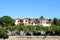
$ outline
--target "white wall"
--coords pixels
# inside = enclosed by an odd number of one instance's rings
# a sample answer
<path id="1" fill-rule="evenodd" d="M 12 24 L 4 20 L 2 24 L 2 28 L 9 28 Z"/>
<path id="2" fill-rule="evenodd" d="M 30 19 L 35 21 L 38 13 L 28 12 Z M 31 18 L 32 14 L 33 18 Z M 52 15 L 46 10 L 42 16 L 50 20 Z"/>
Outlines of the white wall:
<path id="1" fill-rule="evenodd" d="M 28 20 L 23 20 L 24 25 L 28 25 Z"/>
<path id="2" fill-rule="evenodd" d="M 50 26 L 52 25 L 48 23 L 44 21 L 43 23 L 42 21 L 42 25 L 45 27 L 46 26 Z"/>
<path id="3" fill-rule="evenodd" d="M 16 20 L 15 23 L 15 25 L 18 25 L 20 22 L 20 20 Z M 18 21 L 19 21 L 19 22 L 18 23 Z"/>

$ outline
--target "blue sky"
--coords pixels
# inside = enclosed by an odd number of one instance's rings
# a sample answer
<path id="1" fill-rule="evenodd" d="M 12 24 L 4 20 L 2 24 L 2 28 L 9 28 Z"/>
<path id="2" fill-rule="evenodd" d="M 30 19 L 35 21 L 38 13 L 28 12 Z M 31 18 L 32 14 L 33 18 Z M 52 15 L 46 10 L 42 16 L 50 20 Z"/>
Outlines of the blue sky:
<path id="1" fill-rule="evenodd" d="M 0 0 L 0 17 L 6 15 L 13 17 L 13 18 L 21 16 L 22 17 L 27 17 L 25 16 L 32 17 L 38 17 L 43 16 L 49 18 L 54 18 L 55 17 L 60 18 L 60 0 Z"/>

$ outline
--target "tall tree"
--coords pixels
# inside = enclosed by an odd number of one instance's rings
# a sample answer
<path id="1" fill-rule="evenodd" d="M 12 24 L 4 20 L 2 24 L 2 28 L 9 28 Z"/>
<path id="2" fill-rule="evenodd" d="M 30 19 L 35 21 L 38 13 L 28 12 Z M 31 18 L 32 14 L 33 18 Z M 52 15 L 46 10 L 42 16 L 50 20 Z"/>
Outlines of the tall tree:
<path id="1" fill-rule="evenodd" d="M 58 20 L 59 23 L 59 27 L 60 25 L 60 18 L 59 21 Z"/>
<path id="2" fill-rule="evenodd" d="M 3 27 L 5 27 L 9 25 L 14 25 L 14 19 L 13 19 L 9 16 L 4 16 L 0 18 L 0 25 Z"/>
<path id="3" fill-rule="evenodd" d="M 49 27 L 51 23 L 51 19 L 47 20 L 49 21 Z"/>
<path id="4" fill-rule="evenodd" d="M 42 21 L 44 18 L 42 15 L 40 18 L 41 22 L 41 26 L 42 25 Z"/>
<path id="5" fill-rule="evenodd" d="M 53 24 L 56 26 L 58 26 L 58 19 L 57 18 L 53 18 Z"/>

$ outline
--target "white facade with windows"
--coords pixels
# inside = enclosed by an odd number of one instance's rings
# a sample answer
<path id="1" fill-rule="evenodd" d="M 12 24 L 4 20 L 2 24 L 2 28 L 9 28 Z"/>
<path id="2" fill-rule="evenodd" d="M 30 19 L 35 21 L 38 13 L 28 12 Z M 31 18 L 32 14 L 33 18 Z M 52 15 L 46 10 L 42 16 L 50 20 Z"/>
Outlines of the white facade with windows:
<path id="1" fill-rule="evenodd" d="M 24 25 L 28 25 L 28 20 L 25 20 L 24 18 L 23 23 Z"/>
<path id="2" fill-rule="evenodd" d="M 20 24 L 20 20 L 16 19 L 18 20 L 15 20 L 15 25 L 16 25 Z"/>
<path id="3" fill-rule="evenodd" d="M 27 19 L 23 19 L 23 25 L 27 26 L 28 25 L 33 25 L 34 26 L 39 25 L 39 26 L 42 25 L 45 27 L 46 26 L 51 26 L 51 24 L 49 24 L 48 19 L 46 20 L 47 19 L 42 20 L 42 24 L 41 25 L 41 21 L 40 19 L 40 24 L 38 22 L 37 25 L 34 21 L 34 20 L 31 19 L 29 22 L 28 18 L 27 17 Z M 15 21 L 15 25 L 17 25 L 21 23 L 19 19 L 16 19 Z"/>

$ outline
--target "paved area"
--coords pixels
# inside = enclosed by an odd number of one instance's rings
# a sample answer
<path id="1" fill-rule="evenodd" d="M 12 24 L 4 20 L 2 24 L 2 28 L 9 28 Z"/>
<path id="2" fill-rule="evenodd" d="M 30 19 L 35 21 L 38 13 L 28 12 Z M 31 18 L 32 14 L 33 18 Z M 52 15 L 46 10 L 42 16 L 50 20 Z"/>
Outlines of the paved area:
<path id="1" fill-rule="evenodd" d="M 4 39 L 6 40 L 60 40 L 60 36 L 9 36 L 9 38 L 8 39 Z M 3 39 L 1 39 L 0 40 L 5 40 Z"/>

